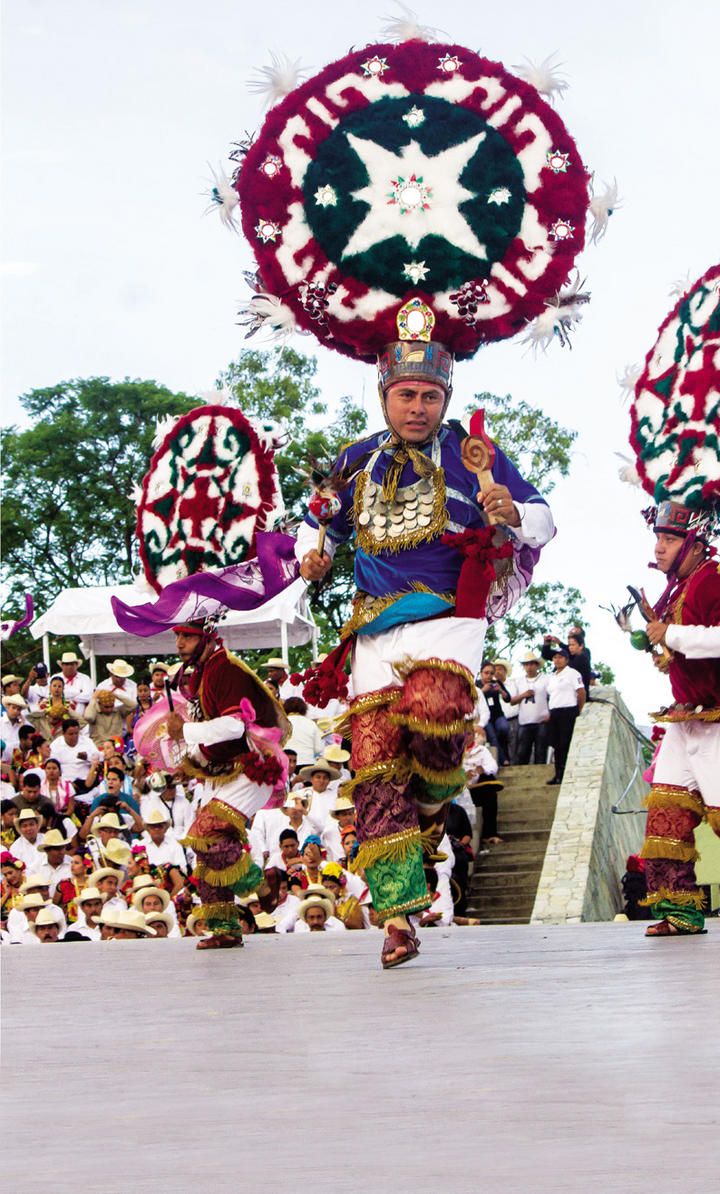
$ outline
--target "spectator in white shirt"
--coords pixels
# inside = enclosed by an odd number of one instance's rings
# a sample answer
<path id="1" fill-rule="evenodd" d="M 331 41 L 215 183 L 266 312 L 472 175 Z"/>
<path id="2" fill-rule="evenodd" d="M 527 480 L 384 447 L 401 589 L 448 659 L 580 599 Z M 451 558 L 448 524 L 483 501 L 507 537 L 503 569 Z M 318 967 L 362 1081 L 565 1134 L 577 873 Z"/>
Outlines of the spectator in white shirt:
<path id="1" fill-rule="evenodd" d="M 540 674 L 541 659 L 529 650 L 521 662 L 526 679 L 517 681 L 517 688 L 512 703 L 518 707 L 518 764 L 527 765 L 532 761 L 536 764 L 544 764 L 547 752 L 547 728 L 549 721 L 548 694 L 548 678 Z"/>
<path id="2" fill-rule="evenodd" d="M 145 830 L 141 839 L 147 850 L 148 861 L 151 866 L 168 865 L 179 868 L 182 872 L 187 872 L 187 861 L 184 851 L 176 839 L 170 827 L 170 817 L 166 810 L 156 809 L 152 809 L 145 820 Z"/>
<path id="3" fill-rule="evenodd" d="M 100 759 L 100 754 L 89 738 L 81 739 L 79 721 L 74 718 L 68 718 L 63 723 L 62 734 L 55 739 L 52 744 L 53 756 L 61 765 L 63 778 L 74 785 L 76 794 L 81 791 L 86 795 L 91 789 L 90 785 L 94 786 L 97 775 L 97 764 Z"/>
<path id="4" fill-rule="evenodd" d="M 0 738 L 5 744 L 2 753 L 2 762 L 10 762 L 13 751 L 19 746 L 19 733 L 21 726 L 27 724 L 27 718 L 25 712 L 27 706 L 23 697 L 16 693 L 4 699 L 5 712 L 0 721 Z"/>
<path id="5" fill-rule="evenodd" d="M 547 782 L 551 785 L 561 785 L 576 719 L 584 706 L 586 698 L 585 688 L 579 672 L 569 666 L 569 652 L 566 647 L 558 646 L 553 655 L 554 674 L 548 677 L 548 703 L 550 712 L 549 729 L 549 740 L 554 752 L 555 772 L 554 777 Z"/>
<path id="6" fill-rule="evenodd" d="M 280 657 L 269 657 L 263 665 L 264 679 L 273 682 L 277 687 L 279 694 L 279 699 L 283 701 L 294 696 L 299 696 L 301 689 L 290 682 L 284 660 Z"/>
<path id="7" fill-rule="evenodd" d="M 114 692 L 116 696 L 120 694 L 131 698 L 135 703 L 137 699 L 137 686 L 131 678 L 134 674 L 134 668 L 124 660 L 116 659 L 110 664 L 106 665 L 110 676 L 98 685 L 99 689 L 108 690 Z"/>
<path id="8" fill-rule="evenodd" d="M 82 715 L 86 706 L 91 698 L 93 690 L 92 682 L 89 676 L 78 671 L 78 666 L 81 661 L 73 652 L 65 652 L 59 660 L 59 673 L 64 680 L 64 694 L 66 701 L 74 703 L 77 714 Z"/>
<path id="9" fill-rule="evenodd" d="M 49 673 L 45 664 L 41 662 L 31 668 L 27 678 L 20 691 L 26 700 L 30 710 L 38 709 L 40 700 L 49 696 Z"/>
<path id="10" fill-rule="evenodd" d="M 308 816 L 314 823 L 319 834 L 325 827 L 331 810 L 335 805 L 340 777 L 340 771 L 323 758 L 319 758 L 313 763 L 299 771 L 299 779 L 309 785 L 310 801 L 308 809 Z"/>
<path id="11" fill-rule="evenodd" d="M 302 698 L 295 696 L 284 702 L 284 708 L 291 724 L 291 736 L 283 749 L 296 751 L 298 769 L 312 763 L 322 754 L 324 745 L 316 724 L 307 714 L 307 704 Z"/>
<path id="12" fill-rule="evenodd" d="M 101 939 L 100 929 L 97 923 L 103 908 L 103 897 L 99 889 L 94 886 L 87 886 L 74 898 L 77 909 L 77 918 L 72 924 L 71 929 L 87 939 L 95 941 Z"/>
<path id="13" fill-rule="evenodd" d="M 518 761 L 517 755 L 518 749 L 518 710 L 512 701 L 507 702 L 501 692 L 500 699 L 500 704 L 508 725 L 506 753 L 510 764 L 515 765 Z M 517 691 L 517 680 L 511 678 L 512 668 L 511 661 L 504 659 L 496 659 L 494 662 L 496 679 L 505 689 L 509 693 L 511 698 L 515 696 Z"/>
<path id="14" fill-rule="evenodd" d="M 342 845 L 341 830 L 347 826 L 355 825 L 356 811 L 354 803 L 348 797 L 338 796 L 334 806 L 331 810 L 323 832 L 321 836 L 323 847 L 329 860 L 340 862 L 345 861 L 345 855 Z"/>
<path id="15" fill-rule="evenodd" d="M 337 918 L 333 916 L 334 903 L 328 891 L 326 897 L 314 893 L 307 896 L 300 904 L 298 908 L 298 922 L 295 927 L 295 932 L 345 931 L 345 925 Z"/>
<path id="16" fill-rule="evenodd" d="M 35 943 L 28 941 L 29 928 L 42 909 L 46 908 L 47 903 L 38 891 L 32 891 L 25 895 L 19 906 L 11 910 L 8 916 L 7 927 L 11 943 L 20 944 Z"/>
<path id="17" fill-rule="evenodd" d="M 24 862 L 28 873 L 34 874 L 39 872 L 45 864 L 45 858 L 39 851 L 44 837 L 40 832 L 41 814 L 27 807 L 20 812 L 14 823 L 19 836 L 10 847 L 10 853 Z"/>
<path id="18" fill-rule="evenodd" d="M 61 880 L 71 878 L 70 855 L 65 852 L 70 843 L 58 829 L 51 829 L 45 835 L 39 850 L 45 854 L 46 862 L 39 873 L 48 881 L 50 898 L 54 896 L 58 884 Z"/>

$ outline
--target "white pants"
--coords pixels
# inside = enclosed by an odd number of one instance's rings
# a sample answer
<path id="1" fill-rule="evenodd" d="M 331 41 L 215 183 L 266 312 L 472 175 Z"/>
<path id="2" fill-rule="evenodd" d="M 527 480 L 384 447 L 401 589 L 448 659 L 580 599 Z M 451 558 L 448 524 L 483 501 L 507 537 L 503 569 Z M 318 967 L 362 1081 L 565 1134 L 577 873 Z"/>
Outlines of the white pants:
<path id="1" fill-rule="evenodd" d="M 260 785 L 250 780 L 245 775 L 241 775 L 236 778 L 224 783 L 217 783 L 211 780 L 205 781 L 199 807 L 205 807 L 213 798 L 223 801 L 241 813 L 248 819 L 254 816 L 256 812 L 266 804 L 272 793 L 273 789 L 272 785 L 266 784 Z"/>
<path id="2" fill-rule="evenodd" d="M 352 667 L 353 692 L 355 697 L 392 685 L 398 685 L 402 683 L 393 665 L 407 659 L 419 661 L 435 658 L 454 661 L 468 668 L 474 678 L 479 671 L 482 664 L 487 623 L 485 619 L 448 617 L 399 625 L 377 635 L 358 635 L 354 647 Z"/>
<path id="3" fill-rule="evenodd" d="M 667 784 L 699 792 L 707 806 L 720 806 L 720 723 L 691 722 L 668 723 L 655 764 L 653 783 L 658 785 Z"/>

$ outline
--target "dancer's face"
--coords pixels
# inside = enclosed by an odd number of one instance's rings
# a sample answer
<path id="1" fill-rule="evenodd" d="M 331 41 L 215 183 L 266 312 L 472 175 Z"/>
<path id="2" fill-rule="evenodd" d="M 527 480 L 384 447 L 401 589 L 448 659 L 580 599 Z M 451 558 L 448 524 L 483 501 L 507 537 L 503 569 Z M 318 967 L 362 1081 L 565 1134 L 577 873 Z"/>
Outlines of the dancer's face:
<path id="1" fill-rule="evenodd" d="M 412 443 L 421 443 L 428 439 L 438 427 L 442 419 L 445 402 L 445 392 L 441 386 L 424 382 L 404 381 L 391 385 L 385 395 L 385 407 L 388 421 L 398 437 Z"/>

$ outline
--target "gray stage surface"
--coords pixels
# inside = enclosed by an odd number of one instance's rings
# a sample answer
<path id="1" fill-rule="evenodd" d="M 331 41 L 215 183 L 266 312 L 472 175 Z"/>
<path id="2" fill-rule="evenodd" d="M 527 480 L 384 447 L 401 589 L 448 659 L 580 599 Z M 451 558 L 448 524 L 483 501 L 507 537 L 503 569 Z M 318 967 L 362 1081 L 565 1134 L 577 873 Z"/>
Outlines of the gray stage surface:
<path id="1" fill-rule="evenodd" d="M 717 1025 L 720 926 L 714 922 L 704 937 L 646 941 L 641 924 L 436 929 L 426 932 L 418 961 L 383 974 L 378 965 L 379 936 L 376 932 L 253 938 L 243 951 L 196 954 L 191 940 L 40 948 L 2 947 L 4 1007 L 4 1114 L 3 1189 L 17 1194 L 215 1192 L 276 1190 L 285 1194 L 405 1194 L 524 1194 L 607 1191 L 629 1194 L 715 1194 L 720 1185 L 717 1138 L 719 1113 Z"/>

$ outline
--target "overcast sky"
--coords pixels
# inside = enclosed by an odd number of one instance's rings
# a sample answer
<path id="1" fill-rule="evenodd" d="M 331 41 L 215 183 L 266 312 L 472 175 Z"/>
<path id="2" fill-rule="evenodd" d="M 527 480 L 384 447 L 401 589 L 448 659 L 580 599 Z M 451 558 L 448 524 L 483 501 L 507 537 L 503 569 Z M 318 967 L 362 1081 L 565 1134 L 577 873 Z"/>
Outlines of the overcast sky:
<path id="1" fill-rule="evenodd" d="M 379 37 L 386 17 L 396 12 L 391 0 L 378 0 L 377 10 L 325 0 L 250 5 L 245 0 L 121 0 L 3 0 L 4 77 L 3 422 L 23 421 L 18 394 L 74 377 L 149 378 L 186 393 L 202 393 L 245 345 L 234 314 L 247 293 L 240 271 L 252 265 L 248 247 L 205 211 L 210 163 L 225 162 L 230 143 L 262 123 L 262 101 L 247 88 L 247 80 L 279 50 L 314 70 Z M 678 278 L 700 276 L 718 257 L 717 48 L 720 22 L 717 1 L 607 0 L 601 5 L 476 4 L 450 1 L 432 6 L 413 4 L 426 24 L 442 25 L 448 39 L 511 66 L 557 52 L 571 87 L 557 107 L 597 181 L 617 179 L 623 201 L 602 244 L 585 252 L 578 263 L 594 296 L 569 352 L 557 346 L 536 359 L 515 341 L 487 348 L 456 371 L 455 415 L 482 389 L 525 399 L 579 432 L 571 475 L 551 496 L 559 535 L 545 551 L 535 578 L 577 585 L 586 596 L 592 654 L 614 666 L 622 693 L 638 719 L 669 700 L 669 687 L 597 606 L 622 601 L 627 583 L 647 584 L 651 596 L 660 592 L 659 578 L 646 570 L 653 543 L 638 514 L 648 498 L 618 481 L 616 451 L 627 451 L 628 418 L 615 377 L 630 363 L 642 361 L 672 303 L 670 288 Z M 347 392 L 375 412 L 373 371 L 317 347 L 321 385 L 328 404 Z M 316 341 L 297 337 L 294 347 L 314 354 Z"/>

